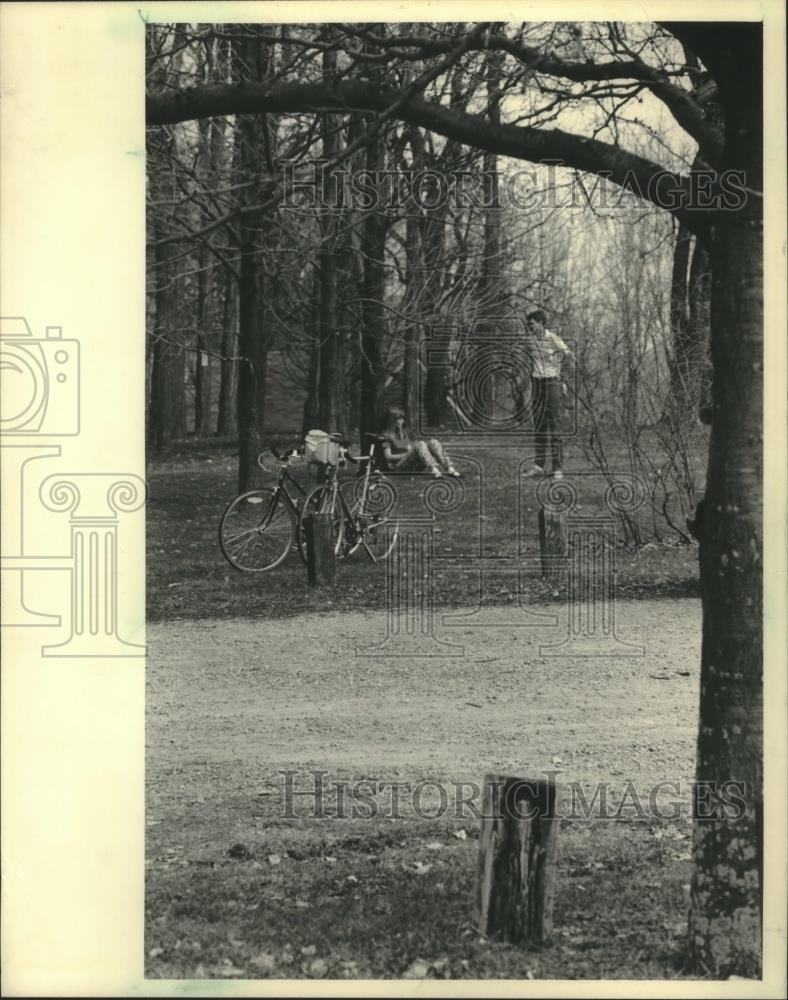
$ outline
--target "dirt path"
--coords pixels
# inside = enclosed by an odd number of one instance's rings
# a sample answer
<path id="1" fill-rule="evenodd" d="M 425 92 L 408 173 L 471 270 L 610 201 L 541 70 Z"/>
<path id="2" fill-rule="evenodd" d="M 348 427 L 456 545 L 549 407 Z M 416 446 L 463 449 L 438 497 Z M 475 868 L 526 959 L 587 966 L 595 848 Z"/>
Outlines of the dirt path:
<path id="1" fill-rule="evenodd" d="M 692 777 L 696 731 L 700 648 L 700 603 L 689 600 L 617 602 L 617 633 L 626 641 L 644 646 L 644 655 L 622 656 L 623 646 L 592 657 L 549 656 L 546 648 L 566 635 L 565 620 L 553 628 L 514 627 L 528 622 L 509 608 L 497 612 L 498 627 L 475 628 L 475 618 L 441 630 L 440 637 L 464 646 L 463 657 L 358 657 L 355 650 L 381 642 L 387 622 L 383 612 L 312 615 L 274 621 L 215 621 L 158 623 L 148 627 L 148 760 L 149 816 L 189 802 L 239 795 L 274 783 L 278 769 L 313 767 L 355 776 L 474 779 L 495 768 L 525 775 L 560 769 L 563 781 L 635 781 L 641 788 L 659 781 L 679 781 L 683 788 Z"/>

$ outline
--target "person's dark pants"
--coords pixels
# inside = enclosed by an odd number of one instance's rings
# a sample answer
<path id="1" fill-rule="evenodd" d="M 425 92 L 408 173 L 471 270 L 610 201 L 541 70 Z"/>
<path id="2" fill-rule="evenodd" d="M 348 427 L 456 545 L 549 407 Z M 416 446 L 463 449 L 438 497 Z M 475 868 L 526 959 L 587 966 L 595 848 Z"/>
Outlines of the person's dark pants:
<path id="1" fill-rule="evenodd" d="M 552 464 L 551 468 L 553 472 L 562 468 L 563 449 L 560 435 L 563 403 L 560 378 L 532 378 L 532 415 L 535 438 L 535 463 L 547 471 L 548 450 Z"/>

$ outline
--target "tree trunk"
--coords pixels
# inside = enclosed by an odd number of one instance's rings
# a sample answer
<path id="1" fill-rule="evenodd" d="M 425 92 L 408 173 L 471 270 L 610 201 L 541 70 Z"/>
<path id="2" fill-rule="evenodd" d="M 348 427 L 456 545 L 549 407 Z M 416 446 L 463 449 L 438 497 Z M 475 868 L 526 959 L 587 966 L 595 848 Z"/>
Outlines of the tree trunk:
<path id="1" fill-rule="evenodd" d="M 171 446 L 174 441 L 184 435 L 184 383 L 185 365 L 182 345 L 173 340 L 169 328 L 175 318 L 176 312 L 174 276 L 172 263 L 176 253 L 174 244 L 157 244 L 155 249 L 156 259 L 155 282 L 156 280 L 154 341 L 152 355 L 149 436 L 150 443 L 157 452 L 162 452 Z M 165 235 L 157 228 L 155 232 L 157 240 Z"/>
<path id="2" fill-rule="evenodd" d="M 483 245 L 480 277 L 478 284 L 478 301 L 477 332 L 481 335 L 480 360 L 489 375 L 480 384 L 478 419 L 480 427 L 490 426 L 489 420 L 496 417 L 501 393 L 505 391 L 505 373 L 490 338 L 500 334 L 500 315 L 505 288 L 502 273 L 501 242 L 501 217 L 499 191 L 498 157 L 487 150 L 483 156 Z M 492 123 L 500 124 L 502 52 L 487 53 L 485 60 L 485 69 L 487 92 L 487 116 Z"/>
<path id="3" fill-rule="evenodd" d="M 441 291 L 446 243 L 445 233 L 448 199 L 436 199 L 429 190 L 427 204 L 436 206 L 427 209 L 422 218 L 422 254 L 424 271 L 423 314 L 432 328 L 426 331 L 428 336 L 441 325 L 437 310 Z M 452 418 L 452 409 L 448 400 L 452 386 L 452 359 L 450 346 L 438 350 L 428 347 L 425 352 L 427 369 L 424 375 L 424 421 L 431 427 L 444 427 Z M 459 145 L 450 139 L 446 143 L 437 163 L 431 162 L 430 167 L 447 175 L 455 162 Z M 428 166 L 421 132 L 415 127 L 411 133 L 418 141 L 414 149 L 414 169 L 419 172 Z M 453 107 L 462 107 L 466 98 L 462 94 L 461 72 L 458 66 L 452 77 L 450 102 Z M 442 330 L 441 342 L 446 343 L 448 331 Z"/>
<path id="4" fill-rule="evenodd" d="M 670 355 L 670 384 L 668 404 L 673 415 L 684 414 L 695 408 L 690 405 L 691 394 L 692 358 L 692 333 L 689 322 L 688 307 L 688 273 L 692 238 L 692 234 L 686 224 L 679 222 L 673 252 L 670 307 L 671 348 Z"/>
<path id="5" fill-rule="evenodd" d="M 268 341 L 264 327 L 264 276 L 263 253 L 265 246 L 265 219 L 260 212 L 242 216 L 238 224 L 238 242 L 240 253 L 238 290 L 239 340 L 239 365 L 236 403 L 239 446 L 238 487 L 240 493 L 260 485 L 261 470 L 256 460 L 263 449 Z M 245 202 L 253 205 L 260 201 L 263 166 L 270 151 L 266 146 L 266 116 L 243 115 L 238 120 L 239 163 L 243 177 L 257 182 L 245 191 Z M 268 47 L 252 35 L 237 42 L 238 74 L 241 78 L 264 80 L 268 66 Z M 250 26 L 245 25 L 240 30 L 248 33 Z"/>
<path id="6" fill-rule="evenodd" d="M 198 332 L 196 338 L 196 348 L 194 366 L 194 434 L 200 437 L 204 434 L 210 406 L 210 376 L 209 357 L 206 352 L 207 344 L 206 331 L 211 330 L 207 304 L 211 282 L 208 266 L 208 255 L 203 245 L 198 255 L 198 286 L 196 323 Z"/>
<path id="7" fill-rule="evenodd" d="M 421 325 L 417 318 L 420 306 L 421 292 L 424 283 L 421 235 L 421 221 L 419 207 L 412 197 L 407 205 L 405 250 L 406 262 L 405 278 L 406 282 L 403 310 L 406 315 L 406 324 L 404 338 L 403 382 L 402 401 L 407 427 L 420 427 L 419 397 L 420 369 Z"/>
<path id="8" fill-rule="evenodd" d="M 692 398 L 701 421 L 706 424 L 711 424 L 712 408 L 712 369 L 710 347 L 711 268 L 708 250 L 701 240 L 696 240 L 690 268 L 689 291 L 689 325 L 692 332 L 693 351 L 692 358 L 692 369 L 697 379 Z"/>
<path id="9" fill-rule="evenodd" d="M 206 346 L 205 336 L 199 334 L 196 339 L 196 348 L 194 378 L 195 404 L 194 433 L 198 436 L 203 436 L 208 417 L 210 404 L 210 376 L 209 357 L 205 350 Z"/>
<path id="10" fill-rule="evenodd" d="M 311 277 L 312 291 L 310 298 L 309 313 L 309 329 L 311 340 L 307 378 L 307 393 L 304 403 L 302 417 L 302 433 L 305 434 L 311 429 L 318 427 L 320 416 L 318 406 L 319 395 L 320 357 L 320 343 L 319 336 L 320 324 L 321 276 L 319 268 L 315 268 Z"/>
<path id="11" fill-rule="evenodd" d="M 322 178 L 322 195 L 323 205 L 319 218 L 321 241 L 318 256 L 320 283 L 320 295 L 318 321 L 318 336 L 320 360 L 319 369 L 318 422 L 320 427 L 329 432 L 338 431 L 342 423 L 344 395 L 344 363 L 342 347 L 342 332 L 339 327 L 338 314 L 337 266 L 339 214 L 343 199 L 342 175 L 325 168 Z M 334 160 L 339 151 L 338 115 L 322 115 L 323 125 L 323 156 L 328 161 Z M 331 81 L 336 73 L 336 51 L 323 52 L 322 68 L 324 81 Z"/>
<path id="12" fill-rule="evenodd" d="M 384 211 L 373 207 L 365 214 L 362 225 L 362 244 L 361 249 L 363 261 L 361 358 L 361 398 L 360 431 L 362 450 L 366 444 L 365 434 L 379 432 L 383 419 L 383 391 L 384 387 L 382 349 L 382 342 L 385 325 L 384 299 L 385 287 L 384 255 L 388 221 Z M 381 142 L 376 137 L 367 145 L 366 168 L 373 182 L 383 164 Z"/>
<path id="13" fill-rule="evenodd" d="M 234 280 L 226 274 L 222 313 L 222 330 L 220 346 L 220 380 L 217 404 L 217 417 L 216 432 L 217 436 L 230 436 L 235 430 L 234 412 L 235 366 L 235 335 L 233 331 L 237 325 L 237 318 L 235 310 Z"/>
<path id="14" fill-rule="evenodd" d="M 439 318 L 436 311 L 441 281 L 441 271 L 445 247 L 445 205 L 428 211 L 425 216 L 422 240 L 425 277 L 424 314 L 431 324 L 428 334 L 438 332 Z M 447 398 L 452 386 L 451 355 L 449 350 L 428 349 L 426 353 L 427 367 L 425 378 L 424 399 L 426 423 L 432 427 L 443 427 L 450 419 L 451 409 Z M 443 331 L 442 341 L 447 333 Z"/>
<path id="15" fill-rule="evenodd" d="M 693 968 L 718 979 L 734 975 L 758 978 L 761 966 L 762 842 L 762 397 L 763 279 L 761 198 L 751 193 L 743 210 L 719 213 L 712 237 L 712 305 L 713 415 L 707 484 L 700 529 L 700 553 L 703 611 L 700 718 L 697 754 L 697 785 L 694 854 L 695 865 L 689 922 L 689 951 Z M 749 190 L 762 191 L 761 64 L 761 25 L 736 25 L 741 47 L 729 77 L 719 80 L 726 114 L 725 168 L 744 169 Z"/>
<path id="16" fill-rule="evenodd" d="M 237 393 L 237 421 L 239 444 L 238 488 L 242 492 L 259 486 L 260 470 L 256 459 L 263 450 L 265 387 L 268 350 L 262 323 L 263 276 L 254 241 L 244 239 L 241 243 L 239 294 L 239 363 Z"/>

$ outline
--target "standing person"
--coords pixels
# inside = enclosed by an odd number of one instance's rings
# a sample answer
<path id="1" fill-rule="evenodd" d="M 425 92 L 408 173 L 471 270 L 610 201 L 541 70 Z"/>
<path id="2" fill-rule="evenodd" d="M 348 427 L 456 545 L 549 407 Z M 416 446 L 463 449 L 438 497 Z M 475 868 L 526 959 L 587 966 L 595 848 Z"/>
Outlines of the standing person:
<path id="1" fill-rule="evenodd" d="M 529 354 L 532 389 L 532 414 L 535 437 L 535 461 L 533 466 L 525 475 L 532 476 L 546 475 L 548 458 L 550 459 L 552 476 L 556 479 L 563 478 L 562 464 L 563 452 L 561 429 L 563 398 L 567 391 L 562 379 L 562 365 L 567 357 L 572 357 L 571 351 L 561 337 L 546 328 L 544 312 L 535 309 L 527 316 L 527 347 Z"/>
<path id="2" fill-rule="evenodd" d="M 405 413 L 398 409 L 390 409 L 387 414 L 386 425 L 381 433 L 383 452 L 387 464 L 391 472 L 410 472 L 429 471 L 435 477 L 440 477 L 444 472 L 451 477 L 459 477 L 460 473 L 455 469 L 440 442 L 433 438 L 426 441 L 417 439 L 405 425 Z"/>

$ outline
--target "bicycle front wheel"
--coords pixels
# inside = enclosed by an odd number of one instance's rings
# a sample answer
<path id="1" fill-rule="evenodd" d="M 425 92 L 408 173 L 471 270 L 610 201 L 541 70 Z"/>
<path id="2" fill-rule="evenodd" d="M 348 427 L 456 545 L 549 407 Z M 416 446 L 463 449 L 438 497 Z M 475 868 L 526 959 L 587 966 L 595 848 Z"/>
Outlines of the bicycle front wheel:
<path id="1" fill-rule="evenodd" d="M 289 504 L 283 500 L 278 490 L 253 490 L 238 497 L 228 505 L 221 519 L 219 530 L 220 547 L 224 556 L 233 567 L 243 572 L 265 572 L 278 566 L 287 556 L 294 544 L 296 528 L 294 512 Z"/>

